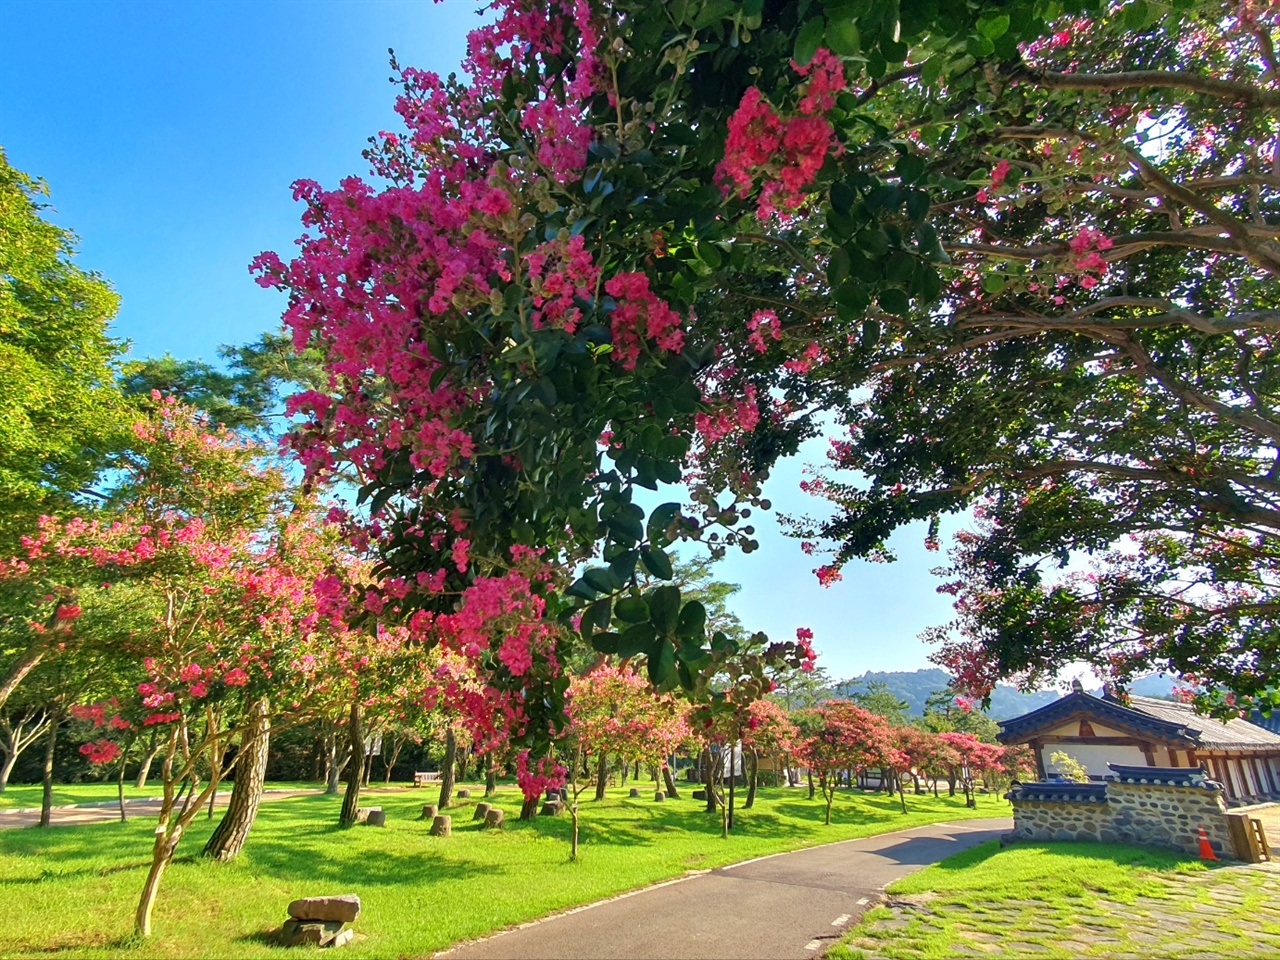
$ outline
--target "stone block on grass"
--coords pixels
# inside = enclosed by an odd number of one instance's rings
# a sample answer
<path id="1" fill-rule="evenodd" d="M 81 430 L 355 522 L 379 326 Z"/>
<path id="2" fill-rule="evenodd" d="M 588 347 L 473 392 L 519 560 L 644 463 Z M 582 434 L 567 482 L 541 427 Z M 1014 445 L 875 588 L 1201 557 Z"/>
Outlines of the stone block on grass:
<path id="1" fill-rule="evenodd" d="M 564 808 L 564 802 L 557 800 L 545 802 L 540 811 L 540 816 L 557 816 L 563 812 Z"/>
<path id="2" fill-rule="evenodd" d="M 483 820 L 488 812 L 493 808 L 491 803 L 481 802 L 476 805 L 473 814 L 473 820 Z"/>
<path id="3" fill-rule="evenodd" d="M 361 904 L 359 896 L 355 894 L 301 898 L 291 902 L 288 907 L 288 914 L 291 919 L 302 921 L 325 922 L 354 922 L 360 914 Z"/>
<path id="4" fill-rule="evenodd" d="M 654 802 L 664 802 L 666 798 L 665 792 L 661 791 L 655 791 L 654 798 Z"/>
<path id="5" fill-rule="evenodd" d="M 386 823 L 386 816 L 381 807 L 371 809 L 366 820 L 367 825 L 372 826 L 385 827 Z"/>
<path id="6" fill-rule="evenodd" d="M 640 792 L 638 788 L 632 787 L 629 792 L 629 798 L 639 798 Z"/>
<path id="7" fill-rule="evenodd" d="M 469 799 L 471 795 L 470 790 L 465 788 L 463 789 L 459 789 L 456 794 L 459 799 Z"/>
<path id="8" fill-rule="evenodd" d="M 447 815 L 438 815 L 434 817 L 430 833 L 433 836 L 444 836 L 446 837 L 451 835 L 451 816 Z"/>
<path id="9" fill-rule="evenodd" d="M 420 820 L 433 820 L 438 813 L 438 804 L 423 804 Z"/>
<path id="10" fill-rule="evenodd" d="M 485 829 L 501 828 L 504 821 L 504 812 L 498 808 L 492 808 L 485 814 L 484 825 Z"/>
<path id="11" fill-rule="evenodd" d="M 691 792 L 691 798 L 696 801 L 706 801 L 706 790 L 696 790 Z"/>

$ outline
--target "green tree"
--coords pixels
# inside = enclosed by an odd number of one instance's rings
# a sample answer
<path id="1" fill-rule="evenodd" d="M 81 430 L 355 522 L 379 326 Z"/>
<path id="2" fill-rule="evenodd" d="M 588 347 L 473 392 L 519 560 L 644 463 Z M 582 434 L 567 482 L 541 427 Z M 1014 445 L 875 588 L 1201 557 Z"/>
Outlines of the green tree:
<path id="1" fill-rule="evenodd" d="M 0 150 L 0 385 L 0 552 L 8 554 L 39 513 L 56 512 L 88 488 L 121 440 L 126 419 L 116 380 L 121 344 L 107 335 L 107 328 L 118 307 L 118 296 L 100 276 L 74 265 L 75 235 L 44 218 L 46 184 L 12 167 Z"/>
<path id="2" fill-rule="evenodd" d="M 851 694 L 851 699 L 861 707 L 885 719 L 893 726 L 900 726 L 906 723 L 909 704 L 892 693 L 883 681 L 870 681 L 866 690 Z"/>

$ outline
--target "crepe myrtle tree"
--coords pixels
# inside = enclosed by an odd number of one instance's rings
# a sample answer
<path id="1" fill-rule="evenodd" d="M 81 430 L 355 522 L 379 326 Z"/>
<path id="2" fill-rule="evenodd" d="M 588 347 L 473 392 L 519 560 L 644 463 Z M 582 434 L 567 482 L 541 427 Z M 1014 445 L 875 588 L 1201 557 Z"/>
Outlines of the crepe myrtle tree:
<path id="1" fill-rule="evenodd" d="M 895 744 L 894 730 L 883 718 L 848 701 L 829 701 L 812 710 L 806 722 L 801 722 L 801 736 L 796 753 L 817 776 L 825 805 L 825 824 L 830 825 L 833 800 L 842 775 L 854 773 L 870 767 L 897 770 L 903 767 L 904 758 Z"/>

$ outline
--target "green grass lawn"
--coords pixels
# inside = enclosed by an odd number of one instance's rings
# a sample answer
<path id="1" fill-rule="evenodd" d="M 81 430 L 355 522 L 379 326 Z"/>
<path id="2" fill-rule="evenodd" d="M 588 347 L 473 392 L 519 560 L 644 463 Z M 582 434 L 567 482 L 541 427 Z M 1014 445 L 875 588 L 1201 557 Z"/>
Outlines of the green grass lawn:
<path id="1" fill-rule="evenodd" d="M 823 827 L 821 798 L 809 802 L 803 789 L 763 788 L 754 809 L 741 812 L 732 838 L 720 840 L 718 815 L 710 815 L 683 790 L 681 799 L 655 804 L 647 787 L 641 800 L 626 799 L 626 789 L 611 790 L 605 802 L 582 802 L 581 861 L 569 863 L 569 817 L 515 821 L 521 799 L 513 786 L 500 787 L 496 800 L 510 818 L 502 832 L 482 832 L 470 819 L 481 786 L 471 785 L 473 799 L 456 803 L 452 838 L 433 838 L 417 816 L 438 791 L 404 789 L 367 798 L 387 810 L 387 827 L 341 830 L 335 825 L 341 798 L 317 794 L 265 803 L 242 856 L 230 865 L 194 860 L 211 827 L 203 817 L 196 821 L 179 851 L 189 855 L 166 873 L 155 916 L 155 935 L 143 949 L 129 941 L 133 913 L 147 865 L 154 821 L 136 817 L 126 824 L 0 831 L 0 903 L 22 903 L 23 909 L 6 911 L 0 957 L 64 951 L 73 955 L 279 957 L 268 936 L 285 918 L 288 901 L 299 896 L 353 892 L 360 894 L 365 909 L 355 927 L 359 938 L 342 952 L 352 957 L 427 956 L 451 943 L 558 910 L 685 873 L 779 851 L 947 820 L 1008 815 L 1007 801 L 981 796 L 976 810 L 966 809 L 959 798 L 908 797 L 909 814 L 900 813 L 896 798 L 843 792 L 836 798 L 831 827 Z"/>
<path id="2" fill-rule="evenodd" d="M 1084 843 L 1017 843 L 1003 850 L 991 841 L 898 880 L 888 887 L 889 903 L 869 911 L 826 956 L 832 960 L 868 958 L 919 960 L 989 955 L 1064 958 L 1114 955 L 1166 957 L 1189 953 L 1211 957 L 1280 956 L 1280 906 L 1270 892 L 1278 876 L 1269 866 L 1208 869 L 1201 861 L 1150 848 Z"/>
<path id="3" fill-rule="evenodd" d="M 53 802 L 54 806 L 117 800 L 117 785 L 113 782 L 105 783 L 55 784 L 53 788 Z M 10 784 L 0 796 L 0 810 L 20 808 L 39 808 L 42 801 L 42 786 L 38 784 Z M 125 782 L 125 795 L 126 799 L 157 797 L 162 795 L 163 789 L 158 780 L 153 780 L 141 789 L 135 788 L 132 782 Z M 321 785 L 312 782 L 293 782 L 285 783 L 269 782 L 267 788 L 314 788 Z"/>

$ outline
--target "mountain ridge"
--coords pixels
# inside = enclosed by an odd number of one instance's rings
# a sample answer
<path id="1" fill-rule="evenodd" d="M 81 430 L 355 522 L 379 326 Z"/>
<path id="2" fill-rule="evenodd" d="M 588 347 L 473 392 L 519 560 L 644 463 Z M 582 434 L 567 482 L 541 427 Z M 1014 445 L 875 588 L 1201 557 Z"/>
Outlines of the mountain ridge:
<path id="1" fill-rule="evenodd" d="M 953 678 L 941 668 L 924 668 L 913 671 L 868 671 L 860 676 L 839 681 L 831 687 L 833 695 L 846 698 L 867 690 L 870 683 L 883 683 L 890 692 L 908 704 L 908 714 L 922 717 L 926 698 L 935 691 L 946 689 Z M 985 712 L 995 720 L 1004 720 L 1030 712 L 1059 699 L 1065 691 L 1050 689 L 1023 693 L 1010 685 L 998 684 L 992 693 L 990 705 Z M 1129 688 L 1130 693 L 1149 697 L 1169 698 L 1176 683 L 1171 677 L 1153 674 L 1135 681 Z M 1088 692 L 1101 696 L 1101 686 Z"/>

